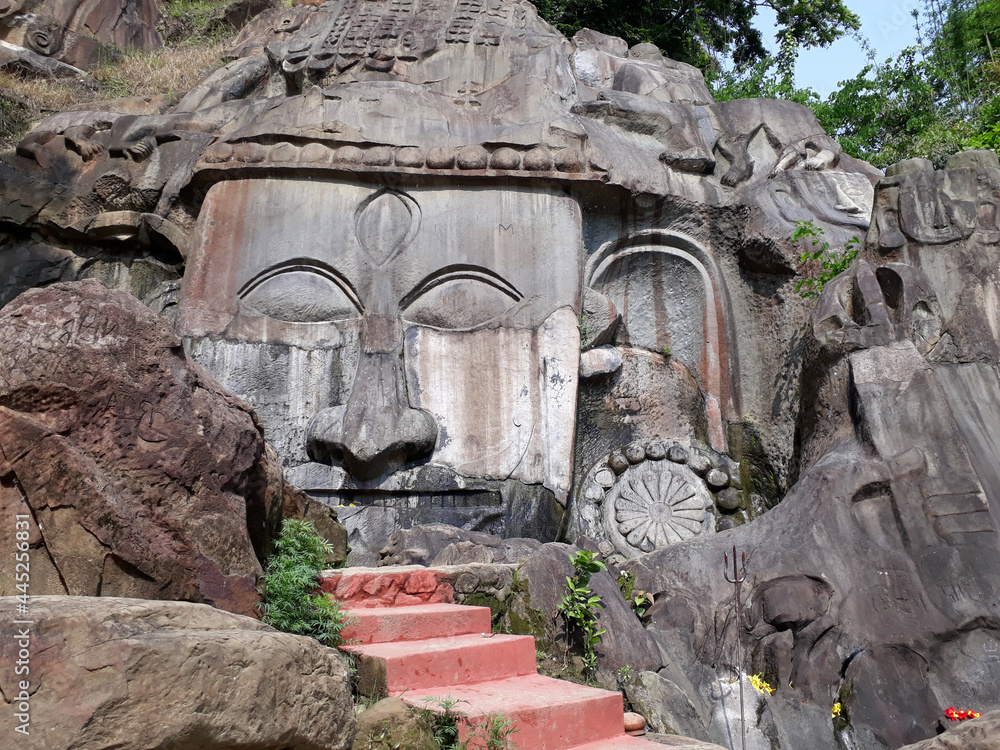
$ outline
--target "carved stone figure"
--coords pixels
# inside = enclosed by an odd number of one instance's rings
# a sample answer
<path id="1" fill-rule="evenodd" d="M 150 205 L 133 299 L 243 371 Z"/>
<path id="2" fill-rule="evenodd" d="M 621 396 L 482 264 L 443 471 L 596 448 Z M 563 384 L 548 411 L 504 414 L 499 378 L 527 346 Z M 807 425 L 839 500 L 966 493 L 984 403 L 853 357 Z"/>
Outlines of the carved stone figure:
<path id="1" fill-rule="evenodd" d="M 671 663 L 642 677 L 643 694 L 669 695 L 687 733 L 722 740 L 740 672 L 764 671 L 781 689 L 762 703 L 756 734 L 785 748 L 834 746 L 829 707 L 839 698 L 851 718 L 841 737 L 851 747 L 879 749 L 922 739 L 932 732 L 937 702 L 996 707 L 997 594 L 998 404 L 1000 166 L 989 152 L 960 153 L 943 172 L 918 159 L 881 172 L 846 155 L 804 106 L 762 99 L 714 103 L 698 70 L 663 58 L 657 49 L 586 30 L 567 41 L 521 0 L 344 0 L 268 11 L 243 30 L 228 61 L 177 102 L 55 114 L 38 125 L 0 168 L 0 305 L 33 286 L 91 278 L 130 293 L 170 320 L 188 353 L 256 411 L 290 481 L 338 512 L 350 531 L 351 563 L 375 564 L 398 553 L 396 531 L 440 523 L 506 538 L 580 541 L 635 573 L 638 587 L 655 594 L 649 625 Z M 813 304 L 795 294 L 796 275 L 809 272 L 788 239 L 800 219 L 817 223 L 835 248 L 867 231 L 863 256 Z M 733 545 L 747 552 L 749 605 L 734 619 L 720 564 Z M 752 644 L 750 662 L 737 664 L 731 650 L 739 630 Z"/>
<path id="2" fill-rule="evenodd" d="M 437 521 L 508 536 L 555 540 L 570 520 L 565 509 L 585 491 L 573 471 L 636 441 L 697 442 L 722 470 L 739 460 L 753 413 L 774 397 L 744 386 L 763 371 L 780 380 L 789 353 L 783 341 L 749 344 L 763 318 L 750 274 L 788 281 L 796 266 L 785 240 L 797 218 L 814 217 L 838 237 L 864 224 L 873 170 L 842 155 L 805 107 L 755 101 L 714 104 L 697 70 L 665 59 L 651 44 L 628 49 L 622 40 L 585 30 L 569 45 L 523 1 L 382 3 L 352 0 L 332 5 L 270 11 L 244 30 L 234 49 L 241 56 L 206 78 L 171 110 L 146 114 L 73 112 L 50 117 L 25 139 L 4 175 L 3 217 L 25 227 L 45 228 L 49 241 L 16 244 L 17 276 L 4 298 L 51 275 L 65 279 L 91 275 L 130 291 L 174 318 L 191 354 L 259 413 L 292 481 L 341 510 L 352 532 L 353 560 L 372 562 L 394 529 Z M 796 407 L 788 400 L 776 408 L 778 427 L 759 441 L 754 465 L 777 480 L 751 503 L 730 497 L 699 521 L 707 531 L 725 527 L 777 501 L 787 480 Z M 790 340 L 804 313 L 776 309 L 763 315 Z M 626 556 L 676 538 L 658 525 L 636 546 L 618 542 Z M 606 541 L 640 533 L 610 521 L 587 530 Z M 115 253 L 127 247 L 154 272 L 139 278 Z M 99 270 L 74 259 L 95 252 L 105 259 Z M 184 267 L 180 293 L 168 269 Z M 618 424 L 608 433 L 589 428 L 602 420 Z M 72 247 L 50 244 L 61 235 Z"/>
<path id="3" fill-rule="evenodd" d="M 829 717 L 811 719 L 809 703 L 842 703 L 851 720 L 841 726 L 841 744 L 860 747 L 895 747 L 935 736 L 940 707 L 969 704 L 995 709 L 1000 678 L 1000 632 L 997 628 L 1000 498 L 996 425 L 1000 423 L 1000 330 L 997 326 L 1000 244 L 995 217 L 1000 206 L 1000 164 L 993 152 L 966 152 L 938 172 L 927 163 L 892 167 L 876 189 L 875 218 L 867 237 L 864 256 L 826 288 L 813 313 L 814 364 L 806 374 L 802 426 L 804 468 L 797 483 L 774 511 L 725 535 L 695 537 L 685 545 L 666 548 L 628 563 L 641 588 L 657 592 L 650 627 L 675 648 L 677 668 L 660 675 L 678 684 L 696 674 L 686 693 L 703 695 L 702 711 L 710 711 L 713 680 L 735 666 L 732 647 L 738 634 L 749 642 L 753 658 L 742 670 L 766 673 L 771 684 L 781 686 L 766 717 L 784 748 L 829 724 Z M 742 618 L 730 619 L 732 590 L 720 574 L 719 563 L 734 546 L 746 552 L 751 601 Z"/>

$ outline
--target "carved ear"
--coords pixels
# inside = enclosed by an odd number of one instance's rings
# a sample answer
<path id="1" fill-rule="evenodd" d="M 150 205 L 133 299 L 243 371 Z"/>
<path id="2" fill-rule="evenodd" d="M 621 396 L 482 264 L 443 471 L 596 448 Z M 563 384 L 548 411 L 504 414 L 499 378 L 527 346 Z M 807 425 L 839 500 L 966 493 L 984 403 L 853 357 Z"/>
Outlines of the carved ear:
<path id="1" fill-rule="evenodd" d="M 585 288 L 584 300 L 580 326 L 581 334 L 581 350 L 585 351 L 611 342 L 621 321 L 621 315 L 612 301 L 602 294 L 590 288 Z"/>

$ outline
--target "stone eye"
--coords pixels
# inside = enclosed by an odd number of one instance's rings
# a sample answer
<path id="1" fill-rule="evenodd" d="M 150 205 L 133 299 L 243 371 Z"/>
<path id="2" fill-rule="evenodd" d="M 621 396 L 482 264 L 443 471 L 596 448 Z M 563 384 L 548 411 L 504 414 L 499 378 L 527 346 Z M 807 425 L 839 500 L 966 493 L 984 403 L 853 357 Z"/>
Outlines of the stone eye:
<path id="1" fill-rule="evenodd" d="M 478 327 L 505 314 L 518 304 L 523 297 L 514 287 L 492 272 L 474 267 L 452 266 L 441 270 L 423 281 L 400 302 L 404 317 L 408 322 L 448 330 L 463 330 Z"/>
<path id="2" fill-rule="evenodd" d="M 338 273 L 330 268 L 299 259 L 268 269 L 247 282 L 238 294 L 241 304 L 260 314 L 283 321 L 309 323 L 345 320 L 359 317 L 363 308 L 353 287 Z"/>

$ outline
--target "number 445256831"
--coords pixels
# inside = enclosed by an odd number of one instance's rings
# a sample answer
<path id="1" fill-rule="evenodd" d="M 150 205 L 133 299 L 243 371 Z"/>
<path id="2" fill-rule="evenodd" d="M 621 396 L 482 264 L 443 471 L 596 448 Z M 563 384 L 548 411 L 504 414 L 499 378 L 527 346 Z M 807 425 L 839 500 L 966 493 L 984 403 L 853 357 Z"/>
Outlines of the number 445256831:
<path id="1" fill-rule="evenodd" d="M 16 588 L 18 592 L 17 599 L 22 603 L 27 603 L 30 572 L 29 561 L 29 547 L 30 527 L 29 522 L 30 516 L 24 515 L 15 515 L 15 559 L 16 563 L 15 574 Z"/>

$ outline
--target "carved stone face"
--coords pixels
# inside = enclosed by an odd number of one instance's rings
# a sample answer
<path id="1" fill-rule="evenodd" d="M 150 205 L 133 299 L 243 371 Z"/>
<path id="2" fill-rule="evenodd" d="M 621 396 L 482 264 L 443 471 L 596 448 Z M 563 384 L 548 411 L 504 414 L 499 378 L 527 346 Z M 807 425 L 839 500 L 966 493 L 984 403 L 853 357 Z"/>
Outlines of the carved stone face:
<path id="1" fill-rule="evenodd" d="M 581 224 L 577 202 L 559 190 L 543 188 L 494 189 L 417 186 L 397 189 L 348 182 L 276 179 L 226 182 L 212 187 L 204 204 L 182 296 L 180 326 L 193 354 L 229 388 L 252 404 L 265 423 L 267 437 L 283 456 L 291 481 L 315 494 L 383 516 L 375 525 L 383 530 L 402 521 L 397 514 L 442 501 L 475 527 L 477 514 L 492 519 L 484 528 L 505 532 L 510 502 L 505 479 L 564 503 L 570 489 L 579 348 L 578 325 Z M 383 532 L 369 528 L 374 546 Z"/>

